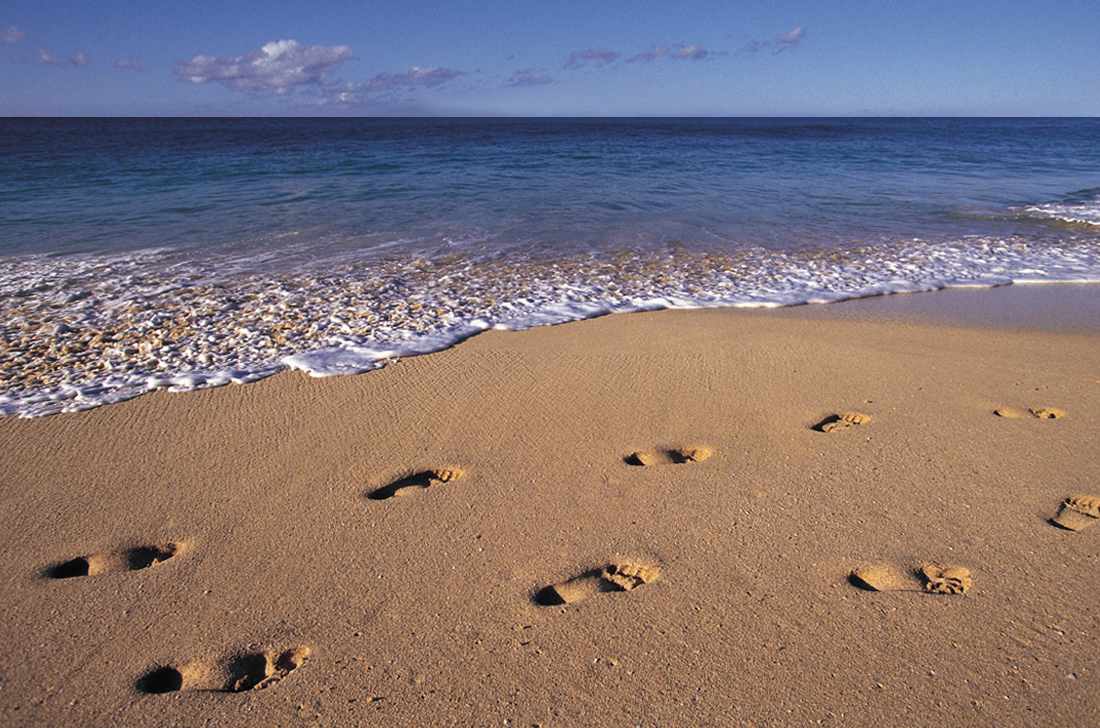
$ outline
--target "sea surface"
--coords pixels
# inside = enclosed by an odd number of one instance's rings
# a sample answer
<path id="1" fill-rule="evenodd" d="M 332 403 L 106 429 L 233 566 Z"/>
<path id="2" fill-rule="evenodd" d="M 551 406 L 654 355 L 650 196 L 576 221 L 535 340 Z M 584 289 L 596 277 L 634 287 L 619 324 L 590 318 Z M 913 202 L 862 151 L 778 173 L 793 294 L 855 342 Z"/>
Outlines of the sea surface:
<path id="1" fill-rule="evenodd" d="M 1100 119 L 13 119 L 0 124 L 0 413 L 33 416 L 92 407 L 160 388 L 179 390 L 253 380 L 289 367 L 324 376 L 365 371 L 402 356 L 438 350 L 488 328 L 518 329 L 618 312 L 676 307 L 785 306 L 952 287 L 1057 282 L 1100 282 Z"/>

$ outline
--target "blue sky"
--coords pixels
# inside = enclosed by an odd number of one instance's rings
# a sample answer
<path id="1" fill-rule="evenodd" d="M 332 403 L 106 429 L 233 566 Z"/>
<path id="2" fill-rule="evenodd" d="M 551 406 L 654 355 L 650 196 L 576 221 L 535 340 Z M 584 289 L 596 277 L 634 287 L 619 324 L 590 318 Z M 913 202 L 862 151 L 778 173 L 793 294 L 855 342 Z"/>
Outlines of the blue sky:
<path id="1" fill-rule="evenodd" d="M 142 2 L 126 0 L 6 0 L 0 6 L 0 115 L 429 115 L 558 116 L 939 115 L 1100 115 L 1100 0 L 837 0 L 695 0 L 689 3 L 648 0 L 591 0 L 529 3 L 499 0 L 313 0 Z"/>

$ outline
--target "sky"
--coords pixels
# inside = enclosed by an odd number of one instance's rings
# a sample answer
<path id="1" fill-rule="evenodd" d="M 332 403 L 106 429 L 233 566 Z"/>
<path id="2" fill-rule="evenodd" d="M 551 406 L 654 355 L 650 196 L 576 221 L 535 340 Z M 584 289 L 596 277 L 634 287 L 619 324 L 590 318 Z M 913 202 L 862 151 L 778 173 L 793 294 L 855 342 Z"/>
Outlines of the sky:
<path id="1" fill-rule="evenodd" d="M 0 116 L 1100 116 L 1100 0 L 694 0 L 688 3 L 651 0 L 358 0 L 174 1 L 124 0 L 3 0 L 0 4 Z"/>

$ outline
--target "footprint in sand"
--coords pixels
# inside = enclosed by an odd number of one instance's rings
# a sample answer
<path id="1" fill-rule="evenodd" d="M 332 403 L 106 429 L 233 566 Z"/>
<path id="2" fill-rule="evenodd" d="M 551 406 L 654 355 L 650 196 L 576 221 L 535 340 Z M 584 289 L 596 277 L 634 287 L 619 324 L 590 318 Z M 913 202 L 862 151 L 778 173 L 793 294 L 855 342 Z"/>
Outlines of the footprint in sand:
<path id="1" fill-rule="evenodd" d="M 184 544 L 170 542 L 158 544 L 138 546 L 119 552 L 82 556 L 50 566 L 43 572 L 46 577 L 52 579 L 63 579 L 139 570 L 144 569 L 165 561 L 175 556 L 184 548 Z"/>
<path id="2" fill-rule="evenodd" d="M 535 594 L 534 601 L 541 606 L 550 606 L 574 603 L 595 594 L 608 592 L 629 591 L 654 581 L 659 577 L 660 567 L 627 562 L 611 564 L 605 567 L 588 571 L 564 582 L 546 587 Z"/>
<path id="3" fill-rule="evenodd" d="M 1100 496 L 1077 495 L 1066 498 L 1063 502 L 1058 513 L 1050 522 L 1068 530 L 1075 531 L 1083 530 L 1100 520 Z"/>
<path id="4" fill-rule="evenodd" d="M 830 415 L 812 427 L 812 429 L 822 432 L 832 432 L 847 429 L 865 424 L 871 420 L 871 416 L 866 414 L 854 411 L 846 411 Z"/>
<path id="5" fill-rule="evenodd" d="M 999 408 L 993 413 L 1000 417 L 1012 419 L 1026 419 L 1030 418 L 1043 419 L 1057 419 L 1065 416 L 1065 412 L 1055 408 L 1049 407 L 1034 407 L 1024 410 L 1009 408 Z"/>
<path id="6" fill-rule="evenodd" d="M 708 458 L 713 454 L 713 450 L 706 446 L 688 446 L 690 447 L 666 448 L 654 448 L 646 450 L 636 451 L 623 459 L 629 464 L 636 466 L 647 466 L 661 464 L 679 464 L 695 462 L 700 462 Z"/>
<path id="7" fill-rule="evenodd" d="M 172 665 L 160 666 L 149 671 L 138 680 L 135 686 L 139 692 L 150 694 L 161 694 L 186 690 L 197 690 L 219 692 L 240 692 L 264 689 L 284 678 L 303 664 L 309 656 L 310 648 L 303 646 L 281 651 L 270 650 L 237 654 L 217 665 L 206 665 L 194 662 L 178 666 Z"/>
<path id="8" fill-rule="evenodd" d="M 917 591 L 926 593 L 949 594 L 964 594 L 972 585 L 972 578 L 968 569 L 958 566 L 941 566 L 934 564 L 924 564 L 918 569 L 907 572 L 887 566 L 874 566 L 857 569 L 850 574 L 849 581 L 856 586 L 866 590 L 877 591 Z"/>
<path id="9" fill-rule="evenodd" d="M 405 495 L 428 488 L 435 484 L 449 482 L 456 480 L 464 475 L 464 471 L 456 468 L 438 468 L 414 473 L 368 493 L 367 497 L 372 500 L 385 500 L 397 496 Z"/>

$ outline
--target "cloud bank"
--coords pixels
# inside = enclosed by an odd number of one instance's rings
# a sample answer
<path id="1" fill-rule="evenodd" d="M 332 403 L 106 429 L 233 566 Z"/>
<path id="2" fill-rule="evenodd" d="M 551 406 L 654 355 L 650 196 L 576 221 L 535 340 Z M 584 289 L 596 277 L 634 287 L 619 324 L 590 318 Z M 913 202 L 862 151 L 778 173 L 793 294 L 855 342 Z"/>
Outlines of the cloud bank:
<path id="1" fill-rule="evenodd" d="M 628 59 L 627 63 L 646 62 L 651 62 L 657 58 L 665 56 L 669 53 L 670 48 L 666 45 L 660 45 L 653 48 L 649 51 L 640 53 Z"/>
<path id="2" fill-rule="evenodd" d="M 216 82 L 235 90 L 286 94 L 297 87 L 322 85 L 338 64 L 353 58 L 354 54 L 348 46 L 302 46 L 292 39 L 268 42 L 261 49 L 236 58 L 224 59 L 202 55 L 177 63 L 173 72 L 183 79 L 196 84 Z"/>
<path id="3" fill-rule="evenodd" d="M 649 50 L 638 53 L 625 60 L 626 63 L 649 63 L 659 58 L 666 58 L 670 60 L 701 60 L 718 55 L 727 55 L 727 52 L 715 53 L 704 48 L 699 44 L 690 44 L 682 42 L 670 47 L 666 44 L 656 45 Z M 589 61 L 597 61 L 603 66 L 613 62 L 619 58 L 621 54 L 613 51 L 591 49 L 586 51 L 573 53 L 566 61 L 563 68 L 569 68 L 583 65 Z"/>
<path id="4" fill-rule="evenodd" d="M 380 73 L 366 83 L 348 82 L 325 86 L 317 99 L 309 103 L 309 106 L 345 108 L 363 107 L 379 103 L 393 103 L 395 99 L 399 99 L 401 92 L 411 91 L 421 88 L 436 88 L 466 73 L 454 69 L 413 67 L 402 73 Z"/>
<path id="5" fill-rule="evenodd" d="M 531 87 L 553 83 L 554 79 L 545 75 L 535 75 L 542 72 L 532 68 L 527 68 L 516 72 L 502 85 L 505 87 Z"/>
<path id="6" fill-rule="evenodd" d="M 411 67 L 408 71 L 400 74 L 380 73 L 364 86 L 366 91 L 378 93 L 404 88 L 427 87 L 435 87 L 447 82 L 458 76 L 463 75 L 463 72 L 451 69 Z"/>

